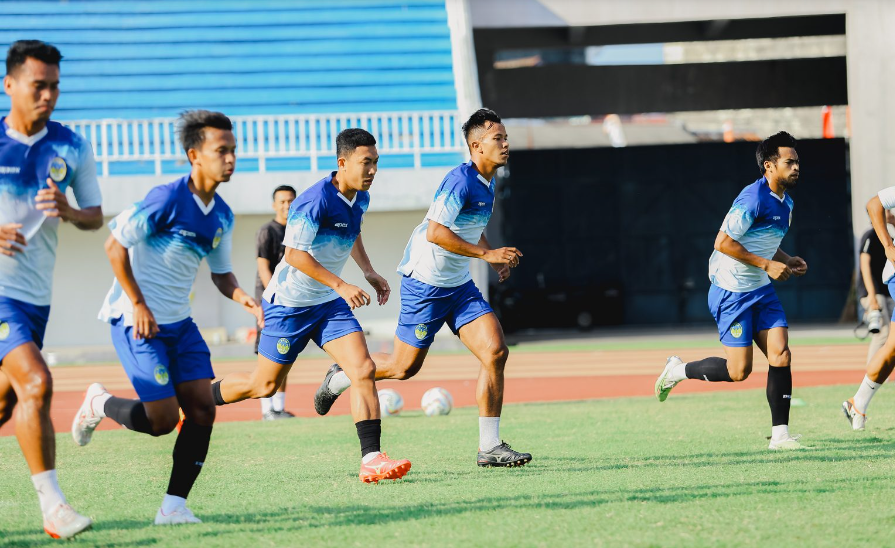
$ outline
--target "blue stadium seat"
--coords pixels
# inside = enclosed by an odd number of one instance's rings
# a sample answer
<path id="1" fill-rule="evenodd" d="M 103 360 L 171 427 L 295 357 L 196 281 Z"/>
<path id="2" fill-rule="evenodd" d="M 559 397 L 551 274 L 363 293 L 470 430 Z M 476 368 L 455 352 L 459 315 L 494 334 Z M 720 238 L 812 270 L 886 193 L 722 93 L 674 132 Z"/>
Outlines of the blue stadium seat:
<path id="1" fill-rule="evenodd" d="M 450 35 L 443 0 L 207 0 L 105 1 L 12 0 L 0 2 L 0 43 L 5 47 L 14 40 L 32 38 L 52 42 L 63 52 L 61 95 L 54 118 L 60 121 L 111 118 L 140 119 L 175 116 L 186 108 L 218 109 L 232 115 L 452 110 L 457 108 L 452 65 Z M 0 109 L 8 109 L 8 98 L 0 95 Z"/>

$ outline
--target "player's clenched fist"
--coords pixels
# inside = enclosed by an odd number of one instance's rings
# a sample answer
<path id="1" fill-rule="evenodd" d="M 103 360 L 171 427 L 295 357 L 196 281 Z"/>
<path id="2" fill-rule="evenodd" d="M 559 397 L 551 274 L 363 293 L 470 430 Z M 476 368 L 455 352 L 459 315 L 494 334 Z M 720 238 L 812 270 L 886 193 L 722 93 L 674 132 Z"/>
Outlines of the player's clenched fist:
<path id="1" fill-rule="evenodd" d="M 22 251 L 21 247 L 27 246 L 24 235 L 18 231 L 23 225 L 16 223 L 0 224 L 0 254 L 10 256 L 14 256 L 14 254 Z"/>
<path id="2" fill-rule="evenodd" d="M 336 289 L 336 292 L 344 299 L 352 310 L 361 306 L 370 305 L 371 299 L 368 294 L 358 287 L 350 284 L 346 284 Z"/>
<path id="3" fill-rule="evenodd" d="M 517 249 L 513 247 L 505 247 L 487 251 L 482 259 L 491 264 L 506 264 L 513 268 L 518 266 L 522 253 Z"/>
<path id="4" fill-rule="evenodd" d="M 776 261 L 769 261 L 765 270 L 772 279 L 779 281 L 785 281 L 792 275 L 792 269 L 784 263 Z"/>

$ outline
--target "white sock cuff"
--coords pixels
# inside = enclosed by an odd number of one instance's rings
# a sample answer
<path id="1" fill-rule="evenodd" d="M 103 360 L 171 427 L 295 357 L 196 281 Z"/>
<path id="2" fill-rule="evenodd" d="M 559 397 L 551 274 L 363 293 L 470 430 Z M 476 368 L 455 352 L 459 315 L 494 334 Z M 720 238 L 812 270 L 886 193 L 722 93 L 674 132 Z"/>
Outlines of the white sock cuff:
<path id="1" fill-rule="evenodd" d="M 500 417 L 483 417 L 479 416 L 479 425 L 480 433 L 479 448 L 484 451 L 492 449 L 500 444 L 499 425 Z"/>
<path id="2" fill-rule="evenodd" d="M 369 463 L 382 453 L 378 452 L 380 451 L 376 451 L 368 453 L 362 457 L 362 463 L 365 464 Z"/>
<path id="3" fill-rule="evenodd" d="M 273 411 L 277 412 L 281 412 L 285 410 L 285 406 L 286 392 L 276 392 L 271 398 L 271 407 Z"/>
<path id="4" fill-rule="evenodd" d="M 870 388 L 876 389 L 883 385 L 881 384 L 883 383 L 877 383 L 873 381 L 870 380 L 868 376 L 865 375 L 864 380 L 863 382 L 867 384 Z"/>
<path id="5" fill-rule="evenodd" d="M 341 394 L 350 387 L 351 383 L 347 375 L 344 371 L 339 371 L 331 377 L 328 386 L 330 391 L 336 394 Z"/>
<path id="6" fill-rule="evenodd" d="M 169 514 L 178 508 L 185 507 L 186 503 L 186 499 L 182 497 L 166 494 L 162 502 L 161 509 L 164 514 Z"/>

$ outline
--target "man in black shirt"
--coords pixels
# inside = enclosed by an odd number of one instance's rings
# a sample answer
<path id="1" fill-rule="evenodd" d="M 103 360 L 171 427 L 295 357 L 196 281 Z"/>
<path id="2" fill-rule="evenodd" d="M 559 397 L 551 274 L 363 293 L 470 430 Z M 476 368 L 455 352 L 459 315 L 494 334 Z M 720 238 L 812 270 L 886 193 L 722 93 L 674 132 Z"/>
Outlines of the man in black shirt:
<path id="1" fill-rule="evenodd" d="M 868 361 L 885 342 L 888 336 L 889 328 L 889 319 L 892 313 L 893 301 L 883 280 L 883 270 L 887 261 L 884 248 L 872 227 L 862 237 L 860 244 L 860 267 L 861 279 L 858 284 L 857 293 L 861 305 L 865 312 L 865 322 L 870 323 L 873 315 L 879 315 L 879 331 L 872 336 L 867 359 Z M 885 210 L 887 223 L 890 233 L 895 229 L 895 215 L 889 210 Z"/>
<path id="2" fill-rule="evenodd" d="M 256 236 L 257 260 L 257 272 L 255 290 L 256 302 L 261 303 L 262 295 L 271 278 L 276 267 L 282 259 L 285 253 L 284 238 L 289 209 L 296 196 L 296 190 L 292 187 L 285 184 L 276 188 L 273 193 L 273 208 L 275 212 L 275 218 L 260 228 Z M 269 398 L 260 398 L 263 420 L 274 420 L 293 417 L 294 415 L 284 409 L 286 386 L 287 382 L 285 378 L 276 395 Z M 255 353 L 257 354 L 261 328 L 256 325 Z"/>

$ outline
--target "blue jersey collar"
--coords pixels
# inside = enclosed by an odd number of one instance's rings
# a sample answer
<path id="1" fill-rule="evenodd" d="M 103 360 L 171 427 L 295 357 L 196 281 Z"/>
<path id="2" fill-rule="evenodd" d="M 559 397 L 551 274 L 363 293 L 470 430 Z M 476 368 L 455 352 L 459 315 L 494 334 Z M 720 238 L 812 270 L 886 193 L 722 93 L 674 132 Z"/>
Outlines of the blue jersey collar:
<path id="1" fill-rule="evenodd" d="M 468 166 L 475 172 L 478 180 L 490 189 L 491 182 L 484 178 L 476 169 L 471 159 L 465 164 Z"/>
<path id="2" fill-rule="evenodd" d="M 761 185 L 767 188 L 768 193 L 774 198 L 781 202 L 781 203 L 785 201 L 786 196 L 786 192 L 784 190 L 784 195 L 781 197 L 779 196 L 770 189 L 767 179 L 764 176 L 757 181 Z"/>
<path id="3" fill-rule="evenodd" d="M 336 186 L 332 182 L 337 172 L 333 171 L 328 176 L 324 178 L 325 185 L 332 188 L 340 199 L 346 203 L 349 207 L 353 207 L 357 199 L 357 192 L 354 197 L 354 198 L 350 200 L 341 193 Z"/>

